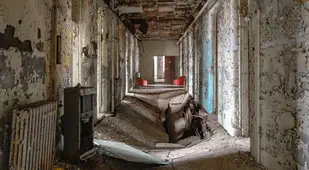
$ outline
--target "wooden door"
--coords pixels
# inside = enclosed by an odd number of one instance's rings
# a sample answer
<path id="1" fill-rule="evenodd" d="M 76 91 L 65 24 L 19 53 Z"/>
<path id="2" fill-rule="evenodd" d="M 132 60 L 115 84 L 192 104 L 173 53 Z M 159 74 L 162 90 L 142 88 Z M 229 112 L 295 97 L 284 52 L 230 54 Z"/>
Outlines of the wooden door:
<path id="1" fill-rule="evenodd" d="M 164 71 L 165 78 L 165 82 L 168 83 L 172 83 L 175 78 L 175 56 L 165 56 L 165 73 Z"/>

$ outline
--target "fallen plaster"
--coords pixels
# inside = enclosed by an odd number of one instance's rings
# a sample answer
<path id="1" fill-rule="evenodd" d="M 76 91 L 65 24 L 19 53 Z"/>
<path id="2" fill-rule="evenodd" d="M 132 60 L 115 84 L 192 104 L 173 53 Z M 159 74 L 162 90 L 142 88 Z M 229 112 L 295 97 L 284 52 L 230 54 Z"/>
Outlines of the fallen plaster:
<path id="1" fill-rule="evenodd" d="M 112 168 L 116 170 L 128 169 L 129 170 L 143 169 L 148 170 L 172 170 L 174 169 L 189 170 L 224 169 L 233 169 L 256 170 L 263 170 L 265 168 L 255 162 L 253 158 L 249 155 L 250 147 L 250 138 L 241 138 L 229 136 L 217 121 L 215 114 L 208 121 L 213 129 L 214 133 L 212 137 L 206 140 L 199 140 L 196 144 L 196 139 L 192 139 L 192 145 L 179 149 L 159 149 L 151 148 L 153 149 L 139 148 L 139 149 L 160 159 L 161 160 L 169 160 L 169 165 L 161 166 L 142 166 L 138 164 L 133 164 L 112 159 L 98 153 L 96 157 L 86 163 L 81 165 L 84 169 L 89 169 L 89 167 L 96 167 L 104 170 Z M 58 162 L 54 167 L 78 168 L 78 166 L 60 163 Z M 101 131 L 108 132 L 111 127 L 100 127 Z M 115 139 L 111 138 L 109 139 L 113 140 Z"/>
<path id="2" fill-rule="evenodd" d="M 99 140 L 95 139 L 94 142 L 97 146 L 104 150 L 103 152 L 108 155 L 116 158 L 125 160 L 131 162 L 141 163 L 155 165 L 153 164 L 165 165 L 169 164 L 168 160 L 158 158 L 150 154 L 148 154 L 140 150 L 134 148 L 130 146 L 123 143 L 113 141 Z"/>

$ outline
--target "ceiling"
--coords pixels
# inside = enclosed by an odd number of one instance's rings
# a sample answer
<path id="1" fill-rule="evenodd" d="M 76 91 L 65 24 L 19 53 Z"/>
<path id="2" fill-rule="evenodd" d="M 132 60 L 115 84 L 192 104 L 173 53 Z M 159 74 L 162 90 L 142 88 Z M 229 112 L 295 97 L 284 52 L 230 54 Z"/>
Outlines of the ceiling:
<path id="1" fill-rule="evenodd" d="M 142 40 L 170 39 L 179 39 L 184 32 L 188 25 L 192 22 L 199 11 L 200 11 L 207 0 L 116 0 L 116 7 L 115 11 L 125 23 L 131 24 L 131 30 Z M 146 34 L 142 33 L 139 29 L 141 25 L 145 28 L 145 20 L 148 24 L 148 29 Z"/>

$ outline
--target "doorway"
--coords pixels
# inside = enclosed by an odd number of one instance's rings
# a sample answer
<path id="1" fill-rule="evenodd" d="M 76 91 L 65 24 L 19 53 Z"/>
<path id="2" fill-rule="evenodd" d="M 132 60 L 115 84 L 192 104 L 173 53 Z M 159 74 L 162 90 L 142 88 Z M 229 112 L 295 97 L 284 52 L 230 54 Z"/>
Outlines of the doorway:
<path id="1" fill-rule="evenodd" d="M 154 56 L 154 82 L 157 83 L 167 83 L 171 84 L 173 80 L 174 78 L 175 80 L 175 56 Z"/>

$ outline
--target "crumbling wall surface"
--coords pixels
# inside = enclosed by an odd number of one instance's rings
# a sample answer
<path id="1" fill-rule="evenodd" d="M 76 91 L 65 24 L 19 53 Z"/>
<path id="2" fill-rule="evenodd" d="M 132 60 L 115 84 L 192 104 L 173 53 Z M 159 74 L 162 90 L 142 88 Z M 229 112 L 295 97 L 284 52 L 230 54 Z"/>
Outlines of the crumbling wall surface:
<path id="1" fill-rule="evenodd" d="M 208 113 L 212 113 L 213 111 L 214 97 L 214 70 L 215 66 L 213 61 L 215 60 L 216 55 L 214 51 L 215 47 L 215 22 L 214 9 L 209 10 L 211 11 L 205 11 L 201 19 L 201 28 L 200 26 L 201 32 L 201 39 L 198 41 L 201 41 L 201 45 L 200 43 L 201 48 L 200 53 L 201 51 L 200 68 L 200 99 L 201 105 L 205 108 Z"/>
<path id="2" fill-rule="evenodd" d="M 240 135 L 240 124 L 239 101 L 239 84 L 240 80 L 239 75 L 239 51 L 238 32 L 239 18 L 237 9 L 238 1 L 230 0 L 222 0 L 218 10 L 218 116 L 218 120 L 229 133 L 231 135 Z"/>
<path id="3" fill-rule="evenodd" d="M 101 71 L 97 75 L 99 97 L 98 95 L 98 103 L 100 106 L 99 112 L 104 113 L 112 111 L 112 102 L 115 108 L 118 105 L 126 94 L 134 85 L 134 81 L 135 73 L 139 72 L 140 68 L 139 59 L 139 43 L 136 37 L 134 37 L 119 19 L 115 15 L 103 1 L 97 0 L 95 4 L 90 5 L 97 8 L 97 14 L 91 13 L 89 15 L 90 17 L 97 16 L 96 30 L 91 34 L 90 38 L 92 46 L 91 52 L 94 57 L 92 61 L 95 61 L 94 66 Z M 90 58 L 84 58 L 88 62 L 92 63 Z M 85 67 L 81 69 L 87 68 L 89 69 L 92 67 Z M 93 41 L 96 37 L 96 43 Z"/>
<path id="4" fill-rule="evenodd" d="M 258 49 L 252 43 L 250 49 L 252 54 L 257 50 L 260 50 L 260 56 L 252 56 L 253 61 L 257 61 L 257 57 L 259 57 L 259 63 L 254 63 L 251 66 L 258 64 L 260 72 L 253 72 L 252 75 L 259 75 L 259 101 L 253 101 L 253 105 L 259 102 L 260 113 L 254 113 L 253 122 L 255 129 L 260 126 L 260 138 L 253 139 L 255 141 L 260 140 L 260 146 L 252 147 L 252 152 L 261 157 L 261 163 L 270 169 L 300 169 L 309 170 L 309 119 L 308 104 L 309 96 L 308 85 L 309 79 L 308 74 L 309 64 L 308 66 L 309 43 L 309 3 L 307 0 L 303 1 L 298 0 L 274 1 L 264 0 L 254 4 L 259 4 L 256 8 L 251 11 L 254 18 L 257 13 L 256 9 L 260 8 L 260 31 L 253 29 L 253 35 L 259 32 L 259 39 L 260 48 Z M 260 155 L 256 154 L 260 149 Z M 256 27 L 258 25 L 252 25 L 252 27 Z M 255 71 L 258 69 L 250 69 Z"/>
<path id="5" fill-rule="evenodd" d="M 129 34 L 130 42 L 129 46 L 130 50 L 130 54 L 129 52 L 130 58 L 130 81 L 129 85 L 130 89 L 134 87 L 134 83 L 135 71 L 136 55 L 136 54 L 135 37 L 131 34 Z"/>
<path id="6" fill-rule="evenodd" d="M 8 127 L 6 126 L 7 118 L 12 112 L 13 108 L 37 101 L 46 99 L 48 96 L 48 83 L 50 47 L 50 38 L 49 33 L 51 29 L 50 23 L 51 19 L 51 2 L 47 1 L 44 3 L 38 3 L 34 0 L 21 1 L 17 0 L 1 0 L 0 3 L 0 82 L 0 169 L 4 169 L 2 161 L 3 150 L 8 148 L 7 144 L 9 136 L 6 132 Z"/>
<path id="7" fill-rule="evenodd" d="M 209 6 L 195 23 L 194 25 L 188 32 L 180 42 L 181 50 L 183 57 L 183 61 L 184 75 L 186 76 L 187 88 L 190 94 L 195 96 L 197 101 L 210 113 L 214 113 L 215 99 L 215 93 L 216 87 L 214 87 L 215 78 L 216 74 L 215 70 L 216 56 L 216 22 L 217 4 L 213 2 L 213 5 Z M 229 28 L 222 28 L 225 32 L 221 32 L 221 36 L 224 41 L 229 41 L 230 39 L 229 35 L 224 34 L 228 32 Z M 226 68 L 222 65 L 223 74 L 225 74 Z M 222 24 L 225 27 L 229 27 L 225 22 Z M 222 85 L 226 85 L 223 79 Z M 225 47 L 220 49 L 225 50 Z M 231 67 L 232 70 L 236 67 Z M 224 78 L 226 76 L 221 76 Z M 225 61 L 226 59 L 221 60 Z M 224 92 L 222 94 L 226 94 Z M 221 96 L 226 97 L 228 96 Z"/>
<path id="8" fill-rule="evenodd" d="M 189 94 L 193 96 L 194 90 L 194 57 L 195 59 L 194 50 L 194 43 L 193 30 L 192 27 L 189 31 L 188 36 L 188 83 L 187 81 L 188 86 L 188 90 Z"/>
<path id="9" fill-rule="evenodd" d="M 120 100 L 121 99 L 126 95 L 126 86 L 125 88 L 126 80 L 126 38 L 126 32 L 125 28 L 123 24 L 119 24 L 118 34 L 119 40 L 119 44 L 118 46 L 120 58 L 119 63 L 120 69 L 120 73 L 119 77 L 121 82 L 120 85 L 121 96 Z"/>
<path id="10" fill-rule="evenodd" d="M 96 87 L 96 74 L 97 52 L 97 37 L 96 11 L 97 13 L 96 5 L 96 1 L 90 0 L 84 0 L 86 1 L 81 1 L 81 13 L 79 21 L 79 36 L 80 40 L 81 56 L 80 60 L 81 68 L 81 84 L 84 86 L 89 86 Z"/>
<path id="11" fill-rule="evenodd" d="M 135 70 L 134 75 L 137 75 L 135 74 L 140 73 L 140 56 L 138 43 L 138 39 L 134 38 L 134 42 L 135 56 L 134 54 L 135 58 L 134 60 L 135 68 L 134 66 Z"/>
<path id="12" fill-rule="evenodd" d="M 73 36 L 76 36 L 76 32 L 73 31 L 73 27 L 77 24 L 72 20 L 72 1 L 70 0 L 61 0 L 57 6 L 57 33 L 58 39 L 61 38 L 60 42 L 58 42 L 60 47 L 59 52 L 61 52 L 59 57 L 58 60 L 57 70 L 58 74 L 57 73 L 58 81 L 57 80 L 58 85 L 57 86 L 59 90 L 58 93 L 63 94 L 63 90 L 60 90 L 65 87 L 69 87 L 73 86 Z"/>
<path id="13" fill-rule="evenodd" d="M 130 91 L 130 87 L 128 86 L 130 83 L 130 66 L 131 68 L 130 63 L 130 46 L 127 44 L 130 44 L 130 36 L 129 32 L 126 32 L 125 35 L 125 42 L 126 40 L 125 45 L 126 43 L 125 52 L 125 58 L 126 74 L 126 94 Z"/>
<path id="14" fill-rule="evenodd" d="M 185 77 L 185 81 L 186 89 L 189 90 L 189 75 L 188 70 L 189 54 L 188 40 L 189 40 L 188 34 L 186 34 L 182 41 L 183 41 L 183 49 L 182 47 L 183 51 L 183 73 Z"/>
<path id="15" fill-rule="evenodd" d="M 202 67 L 201 64 L 203 60 L 202 54 L 203 46 L 202 26 L 202 19 L 199 19 L 196 23 L 194 27 L 194 31 L 195 39 L 194 38 L 195 48 L 194 50 L 195 54 L 195 64 L 194 68 L 195 70 L 194 74 L 195 74 L 194 80 L 195 78 L 195 83 L 194 96 L 195 100 L 201 103 L 202 99 L 200 98 L 204 95 L 200 94 L 202 93 L 202 78 L 203 72 L 201 71 Z"/>
<path id="16" fill-rule="evenodd" d="M 180 41 L 179 44 L 179 75 L 182 76 L 184 75 L 183 68 L 183 56 L 184 58 L 183 53 L 183 47 L 184 49 L 183 45 L 183 41 Z"/>
<path id="17" fill-rule="evenodd" d="M 258 122 L 260 114 L 258 110 L 259 106 L 258 100 L 259 96 L 259 76 L 258 69 L 260 69 L 258 59 L 259 61 L 259 50 L 260 42 L 258 41 L 259 27 L 259 18 L 257 13 L 258 13 L 256 9 L 252 10 L 252 2 L 249 7 L 250 7 L 250 11 L 251 19 L 249 26 L 249 38 L 250 36 L 249 43 L 249 60 L 248 64 L 249 72 L 249 84 L 248 82 L 249 90 L 249 103 L 248 108 L 249 106 L 250 122 L 250 143 L 251 155 L 258 161 L 259 161 L 260 141 L 260 127 Z"/>

